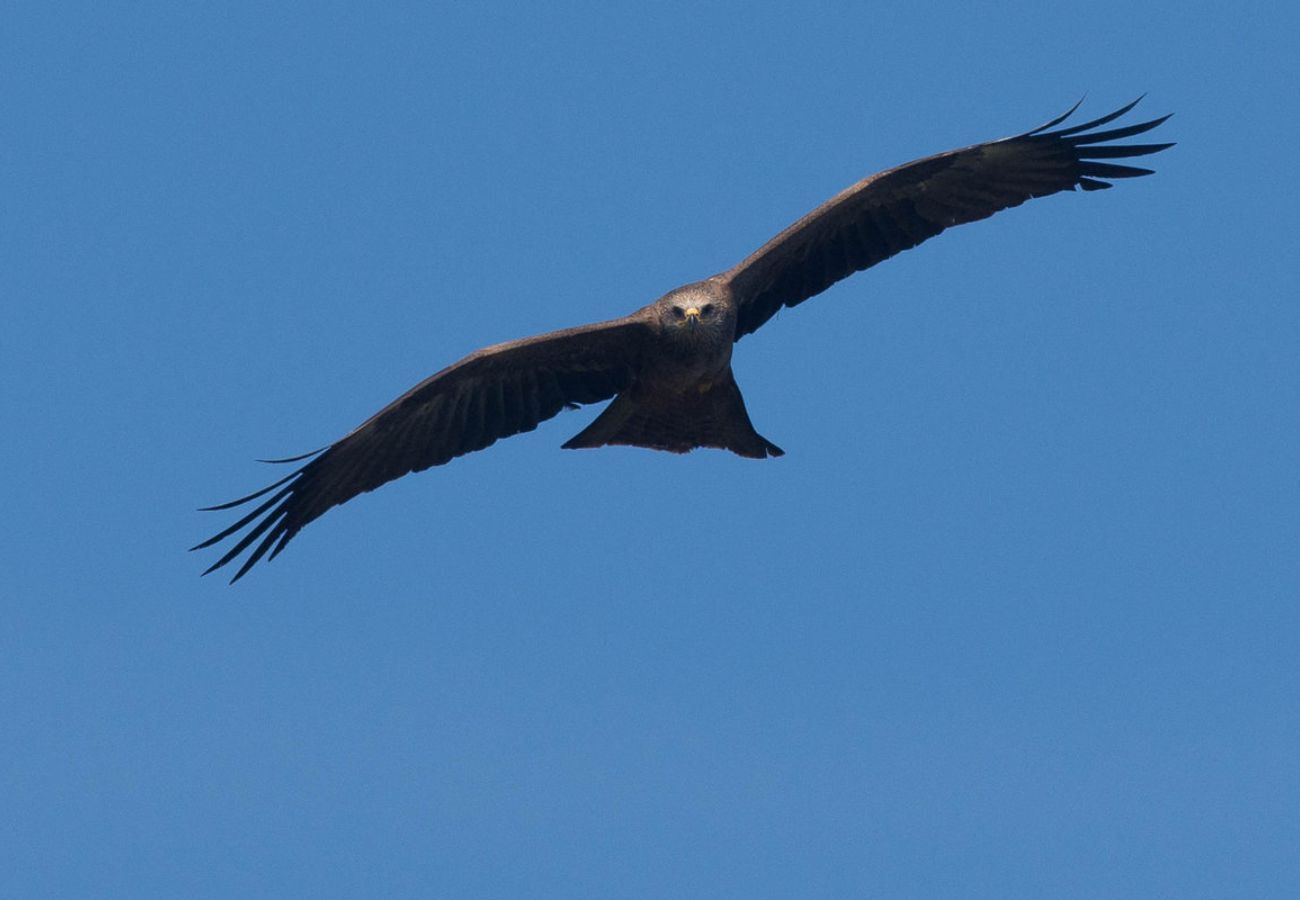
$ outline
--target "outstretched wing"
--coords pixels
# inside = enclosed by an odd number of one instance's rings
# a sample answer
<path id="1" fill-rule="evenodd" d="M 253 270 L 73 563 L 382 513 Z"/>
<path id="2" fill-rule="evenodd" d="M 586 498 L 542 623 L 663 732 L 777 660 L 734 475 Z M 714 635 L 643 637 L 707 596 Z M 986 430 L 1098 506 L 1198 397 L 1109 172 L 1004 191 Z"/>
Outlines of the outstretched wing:
<path id="1" fill-rule="evenodd" d="M 230 581 L 239 580 L 264 554 L 273 559 L 304 526 L 334 506 L 406 474 L 446 463 L 457 456 L 485 448 L 500 438 L 531 430 L 566 407 L 606 400 L 630 385 L 650 327 L 636 316 L 564 330 L 484 348 L 423 381 L 328 448 L 279 462 L 310 461 L 275 483 L 246 497 L 206 509 L 223 511 L 271 495 L 233 525 L 191 549 L 207 548 L 247 528 L 246 532 L 205 574 L 226 565 L 250 547 L 255 547 Z"/>
<path id="2" fill-rule="evenodd" d="M 730 284 L 738 304 L 736 340 L 756 330 L 784 306 L 793 307 L 840 280 L 939 234 L 946 228 L 984 218 L 1037 197 L 1078 188 L 1088 191 L 1112 187 L 1107 180 L 1152 174 L 1150 169 L 1117 164 L 1108 160 L 1146 155 L 1168 148 L 1172 143 L 1124 145 L 1106 143 L 1146 132 L 1163 123 L 1169 116 L 1106 131 L 1089 131 L 1123 116 L 1137 104 L 1137 100 L 1117 111 L 1081 125 L 1050 131 L 1076 111 L 1078 104 L 1063 115 L 1025 134 L 941 153 L 873 175 L 843 191 L 777 235 L 738 266 L 716 277 Z"/>

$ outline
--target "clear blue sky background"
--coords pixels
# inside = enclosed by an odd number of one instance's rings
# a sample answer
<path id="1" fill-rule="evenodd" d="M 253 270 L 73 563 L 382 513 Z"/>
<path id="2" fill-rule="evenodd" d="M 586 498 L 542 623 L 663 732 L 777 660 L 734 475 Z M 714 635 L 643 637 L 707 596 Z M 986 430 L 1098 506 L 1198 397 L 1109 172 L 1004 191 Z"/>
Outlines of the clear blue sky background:
<path id="1" fill-rule="evenodd" d="M 1295 896 L 1300 889 L 1300 316 L 1296 278 L 1297 14 L 1286 5 L 1102 3 L 1088 4 L 495 4 L 6 4 L 0 34 L 0 396 L 3 400 L 3 621 L 0 625 L 0 896 L 1174 897 Z M 1056 196 L 955 231 L 842 284 L 741 342 L 735 367 L 757 427 L 789 455 L 761 463 L 719 452 L 559 451 L 595 412 L 588 409 L 335 509 L 236 587 L 197 574 L 215 557 L 184 550 L 230 520 L 194 509 L 262 486 L 274 472 L 252 461 L 327 444 L 428 373 L 487 343 L 622 314 L 679 284 L 724 269 L 833 192 L 881 167 L 1034 126 L 1086 95 L 1085 116 L 1107 112 L 1147 90 L 1140 114 L 1172 113 L 1156 175 L 1101 194 Z"/>

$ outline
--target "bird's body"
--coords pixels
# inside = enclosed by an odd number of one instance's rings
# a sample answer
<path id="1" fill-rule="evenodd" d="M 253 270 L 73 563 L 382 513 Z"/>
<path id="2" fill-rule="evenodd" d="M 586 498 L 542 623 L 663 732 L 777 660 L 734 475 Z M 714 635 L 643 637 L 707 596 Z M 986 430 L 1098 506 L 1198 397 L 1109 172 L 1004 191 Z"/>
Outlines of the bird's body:
<path id="1" fill-rule="evenodd" d="M 438 465 L 538 425 L 566 408 L 614 399 L 594 421 L 562 446 L 572 449 L 624 444 L 680 453 L 711 446 L 754 458 L 783 455 L 781 450 L 754 430 L 730 367 L 734 343 L 764 324 L 781 308 L 795 306 L 843 278 L 933 237 L 948 227 L 977 220 L 1035 197 L 1072 189 L 1095 190 L 1112 186 L 1102 179 L 1149 175 L 1151 170 L 1105 161 L 1159 152 L 1171 144 L 1115 145 L 1112 141 L 1149 131 L 1169 117 L 1106 131 L 1088 131 L 1127 113 L 1136 103 L 1082 125 L 1050 131 L 1074 111 L 1023 134 L 928 157 L 863 179 L 794 223 L 732 269 L 677 289 L 622 318 L 485 347 L 423 381 L 328 448 L 283 462 L 311 460 L 275 484 L 246 497 L 210 509 L 227 509 L 270 495 L 242 519 L 193 549 L 209 546 L 252 526 L 208 571 L 222 567 L 252 546 L 232 582 L 268 553 L 272 559 L 302 527 L 332 507 L 408 473 Z"/>
<path id="2" fill-rule="evenodd" d="M 740 455 L 761 458 L 783 452 L 754 431 L 730 367 L 737 310 L 731 287 L 719 277 L 677 288 L 627 318 L 645 325 L 644 345 L 635 380 L 590 426 L 563 445 L 567 450 L 619 444 L 683 453 L 701 446 L 728 449 Z"/>
<path id="3" fill-rule="evenodd" d="M 720 380 L 729 368 L 734 344 L 735 307 L 728 286 L 712 281 L 704 281 L 675 289 L 651 304 L 633 313 L 630 317 L 644 320 L 649 327 L 652 346 L 640 370 L 640 381 L 648 387 L 653 384 L 655 389 L 672 392 L 698 391 L 701 386 Z"/>

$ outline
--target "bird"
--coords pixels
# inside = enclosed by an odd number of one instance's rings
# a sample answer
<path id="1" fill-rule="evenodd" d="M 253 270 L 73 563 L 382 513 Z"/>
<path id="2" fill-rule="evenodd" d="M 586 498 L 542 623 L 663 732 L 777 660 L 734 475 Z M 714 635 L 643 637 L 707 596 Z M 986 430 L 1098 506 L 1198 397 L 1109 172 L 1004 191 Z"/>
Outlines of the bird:
<path id="1" fill-rule="evenodd" d="M 731 367 L 733 347 L 784 308 L 795 307 L 848 276 L 916 246 L 948 229 L 1057 192 L 1110 189 L 1113 180 L 1153 174 L 1153 170 L 1112 161 L 1162 152 L 1174 143 L 1114 144 L 1152 130 L 1171 116 L 1106 129 L 1142 101 L 1141 96 L 1118 110 L 1084 123 L 1061 127 L 1083 102 L 1030 131 L 921 158 L 867 177 L 816 207 L 727 271 L 677 288 L 626 316 L 488 346 L 465 357 L 420 382 L 332 444 L 306 454 L 264 462 L 303 464 L 262 490 L 202 511 L 226 511 L 262 500 L 233 524 L 189 549 L 205 550 L 247 529 L 203 574 L 220 569 L 249 551 L 229 582 L 239 581 L 261 558 L 274 559 L 302 528 L 333 507 L 405 475 L 444 464 L 512 435 L 530 431 L 565 410 L 612 400 L 593 421 L 561 446 L 566 449 L 627 445 L 677 453 L 710 447 L 757 459 L 783 456 L 783 450 L 755 430 Z"/>

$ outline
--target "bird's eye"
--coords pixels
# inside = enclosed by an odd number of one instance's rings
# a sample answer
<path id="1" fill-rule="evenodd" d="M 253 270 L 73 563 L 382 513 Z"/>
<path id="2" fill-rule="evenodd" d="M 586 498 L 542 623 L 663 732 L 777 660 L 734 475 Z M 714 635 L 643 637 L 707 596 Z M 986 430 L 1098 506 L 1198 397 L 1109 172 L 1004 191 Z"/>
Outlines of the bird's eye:
<path id="1" fill-rule="evenodd" d="M 683 308 L 674 306 L 672 308 L 674 316 L 681 319 L 684 315 Z"/>
<path id="2" fill-rule="evenodd" d="M 700 312 L 702 316 L 708 316 L 712 312 L 713 308 L 713 304 L 709 303 L 701 306 Z"/>

